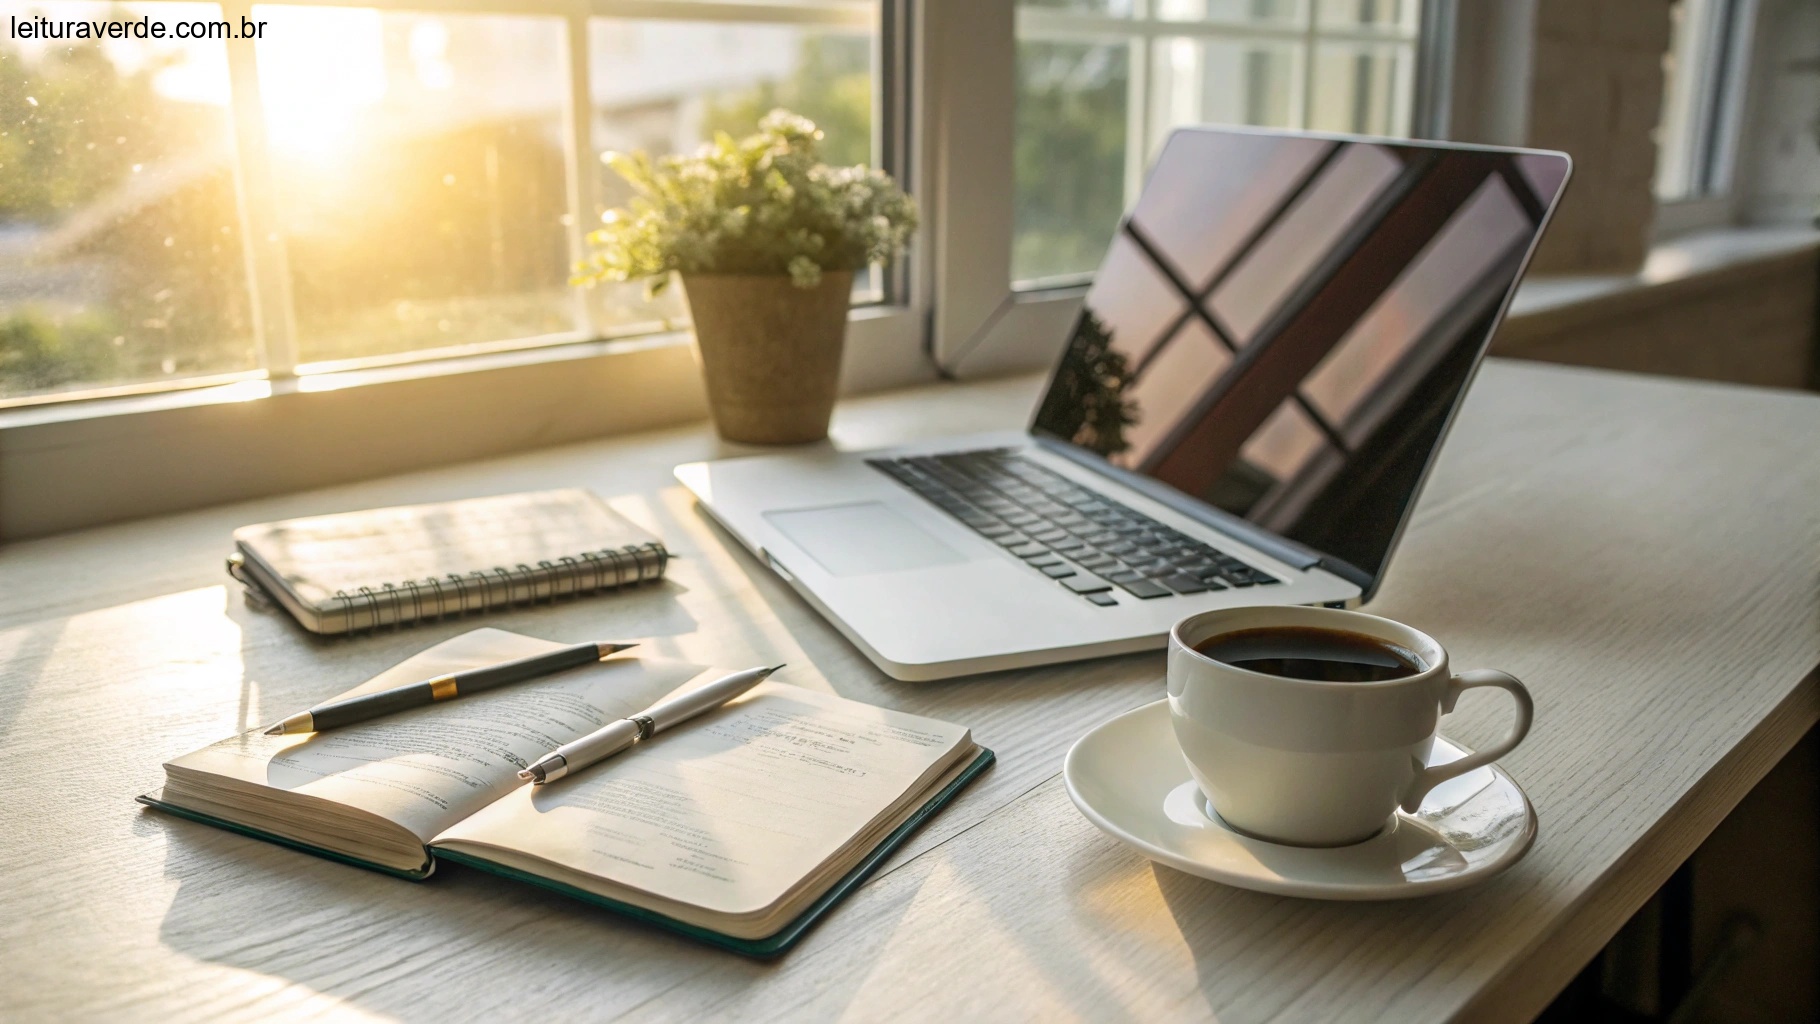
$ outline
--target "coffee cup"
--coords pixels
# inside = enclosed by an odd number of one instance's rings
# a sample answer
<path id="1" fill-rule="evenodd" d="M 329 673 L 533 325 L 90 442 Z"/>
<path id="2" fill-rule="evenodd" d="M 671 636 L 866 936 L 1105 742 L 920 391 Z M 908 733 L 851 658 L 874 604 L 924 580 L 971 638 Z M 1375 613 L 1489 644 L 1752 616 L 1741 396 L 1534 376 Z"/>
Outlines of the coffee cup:
<path id="1" fill-rule="evenodd" d="M 1189 768 L 1214 814 L 1236 831 L 1273 842 L 1303 846 L 1342 846 L 1366 840 L 1389 826 L 1398 807 L 1413 813 L 1433 786 L 1496 761 L 1514 749 L 1528 733 L 1533 711 L 1532 698 L 1519 679 L 1491 669 L 1452 673 L 1445 650 L 1433 638 L 1400 622 L 1348 610 L 1280 606 L 1220 609 L 1184 618 L 1172 629 L 1168 652 L 1167 689 L 1173 729 Z M 1452 711 L 1461 692 L 1482 687 L 1505 689 L 1516 702 L 1515 724 L 1502 740 L 1483 750 L 1444 764 L 1427 765 L 1440 717 Z"/>

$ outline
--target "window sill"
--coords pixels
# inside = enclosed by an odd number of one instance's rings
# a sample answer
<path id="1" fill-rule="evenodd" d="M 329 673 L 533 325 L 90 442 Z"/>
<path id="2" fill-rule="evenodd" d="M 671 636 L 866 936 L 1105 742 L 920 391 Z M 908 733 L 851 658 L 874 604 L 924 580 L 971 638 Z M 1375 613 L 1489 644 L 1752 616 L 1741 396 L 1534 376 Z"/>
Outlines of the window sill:
<path id="1" fill-rule="evenodd" d="M 1804 226 L 1715 229 L 1684 236 L 1654 246 L 1644 268 L 1635 274 L 1538 277 L 1525 282 L 1492 346 L 1492 354 L 1563 364 L 1768 387 L 1801 388 L 1813 386 L 1820 231 Z"/>
<path id="2" fill-rule="evenodd" d="M 583 342 L 268 381 L 246 380 L 217 386 L 0 410 L 0 540 L 16 540 L 127 519 L 370 478 L 431 466 L 706 419 L 707 407 L 687 331 L 635 339 Z M 857 393 L 934 379 L 921 351 L 922 318 L 901 307 L 861 307 L 852 314 L 842 392 Z"/>
<path id="3" fill-rule="evenodd" d="M 1633 274 L 1531 276 L 1524 281 L 1512 303 L 1498 341 L 1503 342 L 1507 336 L 1549 332 L 1657 306 L 1681 291 L 1712 287 L 1771 273 L 1792 261 L 1811 260 L 1820 243 L 1820 229 L 1802 226 L 1720 228 L 1686 234 L 1654 245 L 1643 269 Z"/>
<path id="4" fill-rule="evenodd" d="M 542 348 L 441 359 L 272 380 L 261 377 L 197 386 L 177 386 L 133 394 L 68 400 L 0 409 L 0 432 L 11 428 L 146 414 L 195 407 L 244 402 L 295 394 L 342 390 L 351 387 L 392 385 L 421 378 L 480 373 L 530 365 L 589 359 L 653 347 L 687 344 L 687 335 L 662 334 L 626 341 L 575 342 Z"/>
<path id="5" fill-rule="evenodd" d="M 195 386 L 176 385 L 168 388 L 148 388 L 138 393 L 0 408 L 0 431 L 19 427 L 133 415 L 275 397 L 373 386 L 384 387 L 425 378 L 485 374 L 508 369 L 591 360 L 670 347 L 689 348 L 691 332 L 681 329 L 626 338 L 577 341 L 309 374 L 301 377 L 267 380 L 261 377 Z M 842 391 L 858 393 L 893 386 L 902 367 L 880 367 L 869 373 L 866 363 L 847 366 Z M 863 306 L 851 312 L 852 333 L 864 338 L 874 322 L 906 314 L 902 307 Z"/>

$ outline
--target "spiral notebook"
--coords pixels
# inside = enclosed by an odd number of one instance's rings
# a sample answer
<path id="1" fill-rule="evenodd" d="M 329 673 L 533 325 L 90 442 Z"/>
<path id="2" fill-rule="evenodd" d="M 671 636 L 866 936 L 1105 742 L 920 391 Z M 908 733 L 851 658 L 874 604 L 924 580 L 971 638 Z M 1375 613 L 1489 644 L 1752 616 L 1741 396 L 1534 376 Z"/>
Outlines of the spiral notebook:
<path id="1" fill-rule="evenodd" d="M 610 509 L 598 496 L 580 488 L 369 510 L 260 524 L 236 529 L 227 571 L 248 587 L 249 597 L 281 606 L 313 633 L 340 634 L 579 596 L 658 579 L 664 574 L 670 556 L 660 540 Z"/>

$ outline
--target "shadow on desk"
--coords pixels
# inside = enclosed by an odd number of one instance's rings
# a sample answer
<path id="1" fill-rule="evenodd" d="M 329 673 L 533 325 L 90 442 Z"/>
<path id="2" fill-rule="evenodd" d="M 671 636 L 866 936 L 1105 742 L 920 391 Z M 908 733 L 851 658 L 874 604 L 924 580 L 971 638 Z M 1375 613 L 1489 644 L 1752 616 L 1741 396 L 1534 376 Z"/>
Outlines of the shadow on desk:
<path id="1" fill-rule="evenodd" d="M 693 633 L 700 627 L 683 605 L 688 586 L 664 579 L 629 590 L 542 605 L 454 617 L 356 635 L 324 636 L 309 633 L 280 609 L 253 606 L 233 587 L 226 588 L 225 615 L 239 629 L 242 670 L 241 700 L 236 724 L 242 732 L 275 717 L 279 709 L 303 707 L 359 684 L 422 650 L 455 636 L 485 626 L 552 640 L 575 642 L 640 638 L 652 654 L 681 658 L 673 639 Z"/>
<path id="2" fill-rule="evenodd" d="M 69 619 L 52 619 L 22 627 L 24 636 L 6 657 L 5 667 L 14 684 L 0 701 L 0 739 L 10 734 L 14 718 L 31 706 L 31 688 L 44 678 L 44 670 L 55 656 L 68 629 Z"/>
<path id="3" fill-rule="evenodd" d="M 1426 988 L 1430 998 L 1450 983 L 1467 984 L 1462 978 L 1431 978 L 1431 965 L 1446 962 L 1449 948 L 1459 941 L 1435 923 L 1458 917 L 1475 901 L 1519 899 L 1519 885 L 1507 885 L 1522 868 L 1471 889 L 1412 900 L 1341 902 L 1273 896 L 1218 884 L 1152 863 L 1156 885 L 1195 960 L 1195 971 L 1210 1011 L 1222 1016 L 1236 1012 L 1241 1019 L 1328 1019 L 1357 1014 L 1358 1007 L 1332 1001 L 1335 975 L 1363 989 L 1395 977 L 1406 992 Z M 1257 938 L 1235 923 L 1263 919 L 1279 920 L 1282 934 L 1269 944 L 1239 943 L 1234 936 Z M 1309 1002 L 1315 976 L 1306 965 L 1325 962 L 1319 973 L 1328 1002 Z M 1332 964 L 1333 950 L 1348 951 L 1339 966 Z M 1243 1004 L 1235 1007 L 1232 994 L 1242 992 Z M 1284 950 L 1295 950 L 1307 955 L 1285 957 Z"/>
<path id="4" fill-rule="evenodd" d="M 697 1013 L 730 1014 L 790 974 L 813 970 L 817 933 L 779 962 L 761 962 L 718 951 L 559 896 L 445 864 L 425 883 L 408 882 L 348 867 L 196 824 L 153 817 L 148 811 L 136 827 L 164 829 L 169 838 L 164 874 L 178 886 L 158 932 L 165 946 L 190 957 L 255 973 L 262 979 L 219 994 L 196 994 L 191 1001 L 198 1014 L 254 1015 L 313 1012 L 342 1003 L 398 1019 L 606 1019 L 632 1013 L 653 999 Z M 817 999 L 844 1006 L 853 1002 L 868 972 L 847 947 L 839 950 L 843 970 L 816 976 Z M 867 929 L 890 924 L 868 915 Z"/>

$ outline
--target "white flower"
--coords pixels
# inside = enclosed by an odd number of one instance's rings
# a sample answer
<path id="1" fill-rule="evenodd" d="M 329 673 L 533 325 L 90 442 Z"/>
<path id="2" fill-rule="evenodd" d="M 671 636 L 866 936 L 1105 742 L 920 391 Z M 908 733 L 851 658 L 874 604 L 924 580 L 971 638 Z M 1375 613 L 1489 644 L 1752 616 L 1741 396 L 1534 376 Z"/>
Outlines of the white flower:
<path id="1" fill-rule="evenodd" d="M 645 153 L 602 156 L 635 190 L 628 206 L 605 213 L 601 227 L 587 237 L 595 251 L 576 268 L 576 283 L 645 278 L 660 287 L 671 271 L 788 274 L 798 286 L 815 287 L 825 270 L 856 270 L 897 253 L 917 224 L 916 206 L 886 174 L 863 167 L 830 167 L 817 160 L 822 133 L 809 120 L 779 109 L 765 116 L 757 134 L 739 140 L 720 132 L 694 155 L 653 159 Z"/>

